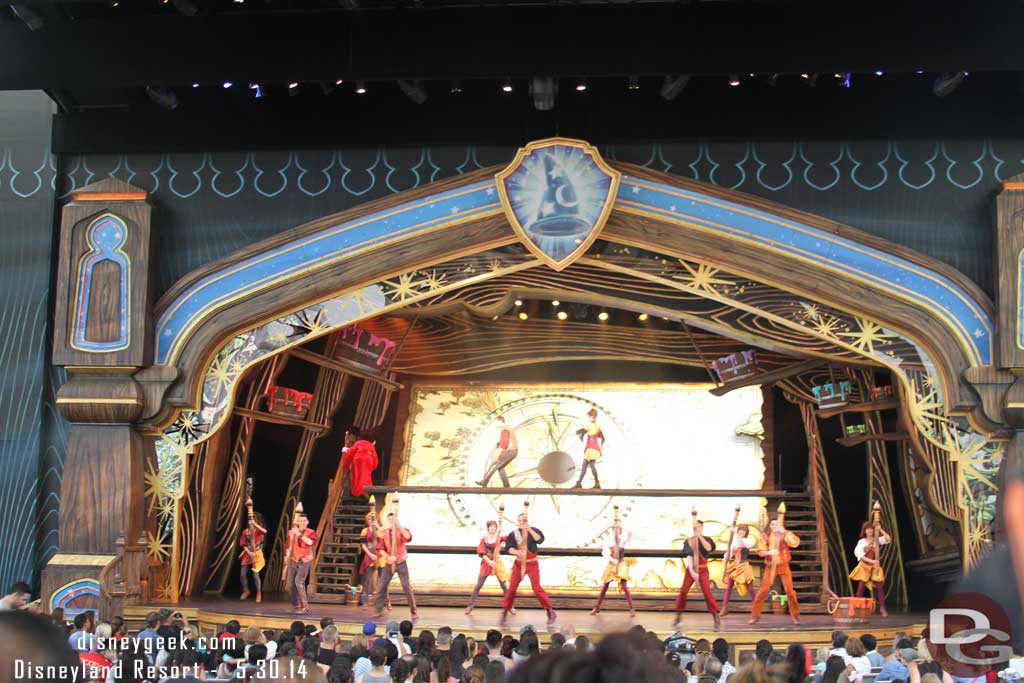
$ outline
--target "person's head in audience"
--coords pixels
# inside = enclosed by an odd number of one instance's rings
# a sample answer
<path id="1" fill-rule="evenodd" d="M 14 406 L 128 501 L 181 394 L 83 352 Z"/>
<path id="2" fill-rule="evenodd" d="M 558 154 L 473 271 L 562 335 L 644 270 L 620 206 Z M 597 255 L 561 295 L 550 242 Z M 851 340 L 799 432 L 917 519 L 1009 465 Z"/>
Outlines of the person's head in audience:
<path id="1" fill-rule="evenodd" d="M 846 643 L 846 650 L 848 655 L 852 657 L 862 657 L 866 655 L 867 651 L 861 639 L 857 637 L 850 637 Z"/>
<path id="2" fill-rule="evenodd" d="M 486 669 L 487 665 L 492 661 L 486 654 L 481 653 L 476 655 L 472 659 L 471 666 L 478 666 L 482 668 Z M 497 662 L 503 666 L 505 665 L 501 661 Z"/>
<path id="3" fill-rule="evenodd" d="M 842 656 L 836 655 L 831 655 L 826 662 L 825 670 L 820 683 L 837 683 L 840 676 L 846 668 L 846 663 Z"/>
<path id="4" fill-rule="evenodd" d="M 315 636 L 307 636 L 302 639 L 301 644 L 302 648 L 303 658 L 307 660 L 311 660 L 315 661 L 319 654 L 320 644 L 319 638 Z"/>
<path id="5" fill-rule="evenodd" d="M 403 639 L 409 638 L 412 636 L 413 628 L 413 623 L 409 620 L 404 620 L 400 623 L 399 628 L 400 634 Z"/>
<path id="6" fill-rule="evenodd" d="M 862 643 L 867 652 L 876 651 L 877 649 L 877 638 L 872 634 L 863 634 L 859 637 Z"/>
<path id="7" fill-rule="evenodd" d="M 907 633 L 900 631 L 895 634 L 893 641 L 893 646 L 897 651 L 901 649 L 900 644 L 901 641 L 910 639 Z M 909 647 L 913 647 L 912 643 Z"/>
<path id="8" fill-rule="evenodd" d="M 829 648 L 826 646 L 821 646 L 816 649 L 815 656 L 815 663 L 824 664 L 827 660 L 829 656 Z"/>
<path id="9" fill-rule="evenodd" d="M 306 635 L 305 624 L 300 619 L 292 622 L 289 630 L 292 637 L 297 642 Z"/>
<path id="10" fill-rule="evenodd" d="M 904 635 L 903 637 L 895 641 L 895 648 L 898 654 L 900 650 L 914 647 L 913 640 L 909 637 Z"/>
<path id="11" fill-rule="evenodd" d="M 698 651 L 693 661 L 689 664 L 687 668 L 693 675 L 698 676 L 704 673 L 704 668 L 706 661 L 710 655 L 704 651 Z"/>
<path id="12" fill-rule="evenodd" d="M 448 626 L 441 626 L 438 630 L 436 638 L 436 650 L 447 651 L 451 649 L 452 635 L 452 629 Z"/>
<path id="13" fill-rule="evenodd" d="M 507 659 L 512 659 L 512 654 L 517 643 L 511 635 L 503 635 L 500 651 L 501 655 Z"/>
<path id="14" fill-rule="evenodd" d="M 226 623 L 224 630 L 225 632 L 237 637 L 241 631 L 241 626 L 239 621 L 235 620 L 231 620 Z"/>
<path id="15" fill-rule="evenodd" d="M 414 679 L 414 683 L 429 683 L 431 676 L 432 668 L 433 668 L 429 658 L 418 653 L 415 658 L 416 664 L 416 673 Z"/>
<path id="16" fill-rule="evenodd" d="M 838 630 L 832 632 L 832 645 L 833 649 L 840 649 L 845 648 L 848 639 L 848 635 L 844 631 Z"/>
<path id="17" fill-rule="evenodd" d="M 428 657 L 428 658 L 432 656 L 436 648 L 436 639 L 433 632 L 428 630 L 422 630 L 417 640 L 416 650 L 417 654 L 422 654 Z"/>
<path id="18" fill-rule="evenodd" d="M 565 646 L 566 639 L 564 635 L 559 632 L 557 632 L 551 635 L 550 642 L 550 649 L 560 649 Z"/>
<path id="19" fill-rule="evenodd" d="M 113 631 L 112 636 L 119 638 L 127 637 L 128 633 L 128 628 L 123 617 L 121 616 L 116 616 L 111 619 L 111 626 Z"/>
<path id="20" fill-rule="evenodd" d="M 461 670 L 463 663 L 467 661 L 471 656 L 469 643 L 464 635 L 460 634 L 452 639 L 450 649 L 449 657 L 455 665 L 455 671 L 458 672 Z"/>
<path id="21" fill-rule="evenodd" d="M 509 683 L 523 683 L 537 681 L 571 681 L 575 683 L 588 683 L 628 681 L 632 683 L 666 683 L 679 681 L 682 673 L 663 658 L 646 653 L 641 639 L 624 634 L 613 634 L 606 637 L 590 652 L 581 649 L 556 651 L 530 660 L 513 671 Z"/>
<path id="22" fill-rule="evenodd" d="M 505 683 L 506 677 L 505 666 L 499 661 L 489 661 L 485 668 L 485 683 Z"/>
<path id="23" fill-rule="evenodd" d="M 331 665 L 327 673 L 327 677 L 328 683 L 353 683 L 352 661 L 344 655 L 339 655 Z"/>
<path id="24" fill-rule="evenodd" d="M 68 671 L 78 667 L 79 657 L 69 644 L 65 633 L 47 618 L 20 610 L 12 611 L 0 611 L 0 669 L 5 675 L 12 675 L 15 669 L 15 660 L 31 661 L 34 666 L 52 667 L 61 667 Z"/>
<path id="25" fill-rule="evenodd" d="M 502 641 L 502 636 L 501 632 L 495 629 L 489 629 L 486 634 L 485 642 L 490 651 L 490 654 L 495 655 L 499 655 Z"/>
<path id="26" fill-rule="evenodd" d="M 112 626 L 109 622 L 100 622 L 95 629 L 94 634 L 97 639 L 108 640 L 113 636 L 114 630 Z"/>
<path id="27" fill-rule="evenodd" d="M 288 642 L 279 645 L 277 655 L 277 659 L 281 659 L 291 657 L 298 657 L 298 648 L 293 639 L 289 638 Z"/>
<path id="28" fill-rule="evenodd" d="M 386 651 L 383 647 L 375 646 L 369 651 L 369 658 L 371 665 L 376 668 L 382 667 L 385 665 L 387 656 Z"/>
<path id="29" fill-rule="evenodd" d="M 449 679 L 453 677 L 453 671 L 450 657 L 442 656 L 437 659 L 436 666 L 437 678 L 440 683 L 448 683 Z"/>
<path id="30" fill-rule="evenodd" d="M 722 665 L 728 661 L 729 653 L 729 643 L 724 638 L 718 637 L 712 643 L 712 653 Z"/>
<path id="31" fill-rule="evenodd" d="M 706 661 L 704 667 L 704 673 L 718 679 L 722 672 L 722 662 L 715 657 L 709 657 Z"/>
<path id="32" fill-rule="evenodd" d="M 805 647 L 801 644 L 797 643 L 789 644 L 785 657 L 785 661 L 787 665 L 786 678 L 789 683 L 798 683 L 803 680 L 807 673 L 807 653 Z"/>
<path id="33" fill-rule="evenodd" d="M 7 594 L 0 598 L 0 602 L 5 609 L 10 610 L 16 610 L 25 606 L 29 601 L 31 594 L 31 590 L 27 583 L 20 581 L 15 581 L 8 589 Z"/>
<path id="34" fill-rule="evenodd" d="M 389 640 L 386 640 L 382 646 L 384 648 L 386 656 L 386 665 L 389 666 L 399 658 L 399 652 L 397 646 Z"/>
<path id="35" fill-rule="evenodd" d="M 755 654 L 751 652 L 747 651 L 741 653 L 738 659 L 738 667 L 742 668 L 751 664 L 756 660 Z"/>
<path id="36" fill-rule="evenodd" d="M 576 638 L 576 630 L 573 624 L 569 624 L 563 627 L 562 627 L 560 632 L 566 637 L 567 642 L 572 640 Z"/>
<path id="37" fill-rule="evenodd" d="M 592 646 L 588 637 L 584 635 L 579 635 L 581 636 L 577 636 L 575 644 L 576 649 L 582 652 L 586 652 L 590 650 Z"/>
<path id="38" fill-rule="evenodd" d="M 485 671 L 483 668 L 474 665 L 464 671 L 462 679 L 462 683 L 485 683 Z"/>
<path id="39" fill-rule="evenodd" d="M 266 645 L 262 643 L 255 643 L 250 646 L 247 657 L 247 663 L 253 665 L 257 665 L 261 662 L 267 659 L 268 650 Z"/>
<path id="40" fill-rule="evenodd" d="M 755 645 L 755 657 L 762 665 L 766 665 L 769 657 L 773 649 L 771 642 L 766 639 L 760 639 Z"/>
<path id="41" fill-rule="evenodd" d="M 391 663 L 389 673 L 391 677 L 392 683 L 405 683 L 409 677 L 411 670 L 409 663 L 401 659 Z"/>

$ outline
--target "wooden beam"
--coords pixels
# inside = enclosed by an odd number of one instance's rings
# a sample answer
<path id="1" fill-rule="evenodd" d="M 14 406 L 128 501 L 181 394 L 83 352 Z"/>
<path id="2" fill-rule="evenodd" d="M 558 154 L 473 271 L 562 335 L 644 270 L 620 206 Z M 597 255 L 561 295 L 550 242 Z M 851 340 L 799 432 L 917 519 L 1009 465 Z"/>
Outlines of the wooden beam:
<path id="1" fill-rule="evenodd" d="M 330 368 L 360 378 L 379 383 L 388 391 L 395 391 L 404 388 L 401 384 L 394 382 L 355 365 L 334 359 L 296 346 L 290 353 L 297 358 L 324 367 Z"/>
<path id="2" fill-rule="evenodd" d="M 817 410 L 817 416 L 821 419 L 827 419 L 841 414 L 852 413 L 862 413 L 899 408 L 900 404 L 899 399 L 889 399 L 880 401 L 856 403 L 834 408 Z"/>
<path id="3" fill-rule="evenodd" d="M 848 437 L 837 438 L 836 442 L 843 446 L 849 447 L 872 441 L 901 441 L 910 438 L 907 432 L 892 432 L 888 433 L 867 434 Z"/>
<path id="4" fill-rule="evenodd" d="M 323 432 L 329 429 L 329 426 L 310 422 L 303 418 L 299 417 L 290 417 L 284 414 L 263 412 L 241 407 L 236 407 L 233 412 L 237 415 L 254 418 L 259 421 L 298 427 L 310 430 L 317 433 Z"/>
<path id="5" fill-rule="evenodd" d="M 790 494 L 780 490 L 657 489 L 613 489 L 537 488 L 501 488 L 434 486 L 405 486 L 399 487 L 371 486 L 364 489 L 369 493 L 378 495 L 396 492 L 400 494 L 483 494 L 497 496 L 557 495 L 564 496 L 619 496 L 642 497 L 763 497 L 773 499 L 782 499 L 803 494 Z"/>
<path id="6" fill-rule="evenodd" d="M 811 370 L 823 363 L 822 359 L 810 359 L 782 367 L 763 373 L 755 374 L 737 381 L 733 381 L 716 388 L 710 390 L 710 393 L 716 396 L 722 396 L 736 389 L 749 386 L 767 384 L 771 385 L 777 382 L 803 373 Z"/>

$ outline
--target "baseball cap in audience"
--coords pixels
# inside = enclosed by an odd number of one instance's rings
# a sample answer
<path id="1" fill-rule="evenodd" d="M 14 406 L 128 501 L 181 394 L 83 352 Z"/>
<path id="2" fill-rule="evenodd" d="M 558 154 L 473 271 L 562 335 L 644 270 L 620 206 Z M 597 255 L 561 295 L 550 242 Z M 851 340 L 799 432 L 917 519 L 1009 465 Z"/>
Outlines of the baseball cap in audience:
<path id="1" fill-rule="evenodd" d="M 370 636 L 375 634 L 376 628 L 375 624 L 372 622 L 367 622 L 363 624 L 362 633 L 365 635 Z"/>

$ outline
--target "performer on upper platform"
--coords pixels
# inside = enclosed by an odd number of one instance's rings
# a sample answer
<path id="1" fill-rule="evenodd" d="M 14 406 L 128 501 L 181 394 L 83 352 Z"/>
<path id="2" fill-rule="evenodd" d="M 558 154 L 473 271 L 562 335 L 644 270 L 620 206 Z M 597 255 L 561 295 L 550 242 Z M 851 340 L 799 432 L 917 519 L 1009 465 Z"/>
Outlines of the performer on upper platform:
<path id="1" fill-rule="evenodd" d="M 733 541 L 728 551 L 729 555 L 729 566 L 725 573 L 726 584 L 723 603 L 720 615 L 725 617 L 728 612 L 728 606 L 734 586 L 737 586 L 741 596 L 745 595 L 753 590 L 754 575 L 749 559 L 750 549 L 754 547 L 755 543 L 753 539 L 749 537 L 749 526 L 745 524 L 739 524 L 735 528 Z"/>
<path id="2" fill-rule="evenodd" d="M 681 614 L 685 609 L 689 590 L 696 580 L 700 585 L 708 611 L 713 617 L 715 630 L 719 630 L 720 624 L 719 607 L 711 591 L 708 567 L 708 559 L 715 546 L 714 540 L 703 535 L 703 521 L 696 518 L 697 512 L 695 507 L 692 511 L 694 533 L 687 541 L 682 553 L 686 569 L 686 574 L 683 584 L 677 597 L 675 608 L 675 617 L 672 623 L 673 627 L 677 626 L 681 618 Z"/>
<path id="3" fill-rule="evenodd" d="M 532 589 L 541 605 L 546 610 L 548 625 L 555 622 L 557 615 L 547 594 L 540 583 L 538 556 L 539 544 L 544 542 L 544 535 L 538 528 L 529 526 L 528 515 L 525 510 L 518 518 L 518 528 L 507 536 L 506 543 L 507 552 L 516 557 L 512 570 L 509 586 L 502 604 L 503 610 L 501 622 L 504 626 L 509 611 L 513 608 L 518 587 L 523 578 L 524 574 L 529 577 Z"/>
<path id="4" fill-rule="evenodd" d="M 465 614 L 471 614 L 480 590 L 489 576 L 494 575 L 498 581 L 503 593 L 507 594 L 508 588 L 507 580 L 509 576 L 509 571 L 500 558 L 500 554 L 505 545 L 499 533 L 498 521 L 487 521 L 487 533 L 478 543 L 477 553 L 481 560 L 477 582 L 471 594 L 468 605 L 465 609 Z"/>
<path id="5" fill-rule="evenodd" d="M 381 617 L 386 606 L 390 605 L 389 598 L 389 585 L 396 572 L 399 576 L 402 587 L 408 601 L 413 623 L 419 619 L 414 595 L 410 581 L 407 562 L 408 557 L 407 544 L 412 538 L 412 533 L 399 522 L 397 511 L 397 498 L 392 499 L 393 510 L 388 516 L 387 525 L 381 537 L 382 545 L 381 555 L 385 558 L 385 565 L 380 579 L 379 590 L 376 600 L 376 618 Z"/>
<path id="6" fill-rule="evenodd" d="M 261 514 L 252 512 L 252 499 L 250 496 L 246 502 L 248 513 L 248 526 L 242 530 L 239 543 L 242 549 L 240 577 L 243 590 L 240 599 L 245 601 L 250 595 L 248 575 L 251 573 L 255 590 L 257 604 L 262 601 L 260 572 L 265 565 L 263 553 L 263 543 L 267 530 Z"/>
<path id="7" fill-rule="evenodd" d="M 363 557 L 359 572 L 362 583 L 362 588 L 358 598 L 358 604 L 368 604 L 373 597 L 375 585 L 379 575 L 379 571 L 386 562 L 384 558 L 380 556 L 381 543 L 380 534 L 380 528 L 377 518 L 376 510 L 372 510 L 365 515 L 366 526 L 360 533 L 361 543 L 360 547 L 363 553 Z"/>
<path id="8" fill-rule="evenodd" d="M 857 582 L 856 597 L 863 597 L 866 588 L 869 592 L 876 589 L 880 613 L 885 617 L 889 616 L 885 604 L 885 598 L 884 587 L 885 575 L 881 562 L 881 546 L 889 544 L 891 540 L 890 535 L 875 522 L 867 521 L 862 526 L 860 537 L 854 551 L 858 564 L 849 576 L 853 580 Z"/>
<path id="9" fill-rule="evenodd" d="M 624 554 L 626 546 L 631 539 L 631 533 L 623 528 L 619 519 L 618 506 L 615 506 L 615 516 L 612 529 L 612 536 L 603 548 L 602 555 L 607 561 L 601 580 L 603 585 L 595 608 L 591 611 L 591 615 L 596 615 L 600 613 L 602 604 L 611 583 L 617 581 L 626 598 L 630 616 L 635 617 L 634 605 L 628 585 L 629 577 Z"/>
<path id="10" fill-rule="evenodd" d="M 789 565 L 791 558 L 790 549 L 799 546 L 799 538 L 793 533 L 785 529 L 784 522 L 785 505 L 780 503 L 777 518 L 770 522 L 769 532 L 762 537 L 758 555 L 766 559 L 765 568 L 759 590 L 753 601 L 750 624 L 758 623 L 763 608 L 763 604 L 774 582 L 776 575 L 781 580 L 787 597 L 787 605 L 794 624 L 799 624 L 800 611 Z"/>
<path id="11" fill-rule="evenodd" d="M 518 456 L 518 440 L 514 429 L 506 424 L 505 416 L 497 416 L 497 420 L 501 425 L 501 431 L 496 447 L 495 459 L 488 468 L 483 478 L 475 483 L 486 488 L 496 471 L 499 475 L 504 487 L 509 488 L 510 484 L 505 468 Z"/>
<path id="12" fill-rule="evenodd" d="M 375 433 L 373 428 L 361 434 L 358 427 L 352 426 L 345 432 L 345 446 L 342 451 L 341 474 L 345 481 L 344 486 L 345 495 L 364 496 L 365 492 L 364 487 L 372 485 L 372 475 L 378 464 L 378 456 L 375 446 Z"/>
<path id="13" fill-rule="evenodd" d="M 598 411 L 594 407 L 586 413 L 591 422 L 576 432 L 581 439 L 585 439 L 584 452 L 584 459 L 579 478 L 574 488 L 580 488 L 588 467 L 593 471 L 595 489 L 601 489 L 596 464 L 600 460 L 605 439 L 603 432 L 597 422 Z"/>

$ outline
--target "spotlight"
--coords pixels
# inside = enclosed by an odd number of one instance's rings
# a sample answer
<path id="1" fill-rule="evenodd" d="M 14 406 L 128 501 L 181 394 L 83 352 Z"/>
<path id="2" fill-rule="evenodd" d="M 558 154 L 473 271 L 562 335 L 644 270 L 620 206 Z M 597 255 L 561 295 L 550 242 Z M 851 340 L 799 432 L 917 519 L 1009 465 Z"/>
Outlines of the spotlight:
<path id="1" fill-rule="evenodd" d="M 741 82 L 738 74 L 732 74 L 730 77 L 728 82 L 730 86 L 734 87 L 739 86 Z"/>
<path id="2" fill-rule="evenodd" d="M 552 299 L 551 304 L 553 307 L 557 307 L 560 305 L 560 301 L 558 300 L 553 300 Z"/>
<path id="3" fill-rule="evenodd" d="M 640 88 L 638 77 L 635 75 L 629 75 L 627 83 L 627 90 L 632 91 L 638 91 Z"/>
<path id="4" fill-rule="evenodd" d="M 607 321 L 609 317 L 609 314 L 605 311 L 601 311 L 598 315 L 598 319 L 602 321 Z"/>
<path id="5" fill-rule="evenodd" d="M 366 94 L 367 90 L 363 81 L 359 79 L 356 83 L 356 87 L 355 92 L 358 94 Z"/>
<path id="6" fill-rule="evenodd" d="M 952 93 L 963 81 L 968 74 L 962 70 L 958 72 L 949 72 L 941 74 L 934 82 L 932 90 L 934 95 L 941 97 L 945 97 Z"/>
<path id="7" fill-rule="evenodd" d="M 221 84 L 224 89 L 228 89 L 232 87 L 233 86 L 233 82 L 229 81 L 225 81 Z"/>
<path id="8" fill-rule="evenodd" d="M 450 90 L 450 94 L 462 94 L 462 89 L 461 84 L 459 79 L 453 79 L 451 83 Z"/>
<path id="9" fill-rule="evenodd" d="M 660 92 L 661 97 L 668 101 L 674 100 L 683 90 L 691 79 L 692 74 L 684 74 L 676 77 L 665 76 Z"/>
<path id="10" fill-rule="evenodd" d="M 530 92 L 533 98 L 534 107 L 539 111 L 551 111 L 554 107 L 558 89 L 558 83 L 553 77 L 547 76 L 542 77 L 534 77 L 530 82 Z"/>
<path id="11" fill-rule="evenodd" d="M 169 88 L 159 87 L 147 86 L 145 92 L 150 99 L 159 106 L 164 109 L 174 111 L 178 106 L 178 99 L 175 92 Z"/>
<path id="12" fill-rule="evenodd" d="M 559 311 L 557 314 L 557 318 L 560 320 L 564 321 L 568 318 L 568 314 L 564 311 Z"/>
<path id="13" fill-rule="evenodd" d="M 44 18 L 33 9 L 27 5 L 21 4 L 11 4 L 9 9 L 32 31 L 36 31 L 44 25 Z"/>
<path id="14" fill-rule="evenodd" d="M 874 73 L 875 76 L 879 77 L 884 75 L 884 72 L 881 70 L 875 70 Z"/>
<path id="15" fill-rule="evenodd" d="M 400 90 L 413 102 L 420 105 L 426 102 L 427 98 L 427 94 L 419 80 L 410 81 L 406 80 L 399 80 L 397 84 Z"/>
<path id="16" fill-rule="evenodd" d="M 586 79 L 580 79 L 577 83 L 575 87 L 576 91 L 583 92 L 587 90 L 587 84 Z"/>
<path id="17" fill-rule="evenodd" d="M 297 93 L 300 84 L 297 82 L 291 82 L 288 84 L 289 94 L 293 95 Z"/>
<path id="18" fill-rule="evenodd" d="M 922 70 L 915 70 L 915 74 L 920 75 L 924 73 L 924 71 Z"/>
<path id="19" fill-rule="evenodd" d="M 638 321 L 644 322 L 644 321 L 648 320 L 649 315 L 645 313 L 641 313 L 638 317 Z"/>
<path id="20" fill-rule="evenodd" d="M 340 78 L 335 81 L 335 85 L 338 86 L 342 85 L 344 82 L 344 80 Z"/>
<path id="21" fill-rule="evenodd" d="M 513 86 L 510 78 L 506 78 L 503 83 L 501 88 L 503 92 L 507 93 L 511 93 L 513 90 Z"/>
<path id="22" fill-rule="evenodd" d="M 200 86 L 201 85 L 197 82 L 193 82 L 192 84 L 192 88 L 199 88 Z"/>
<path id="23" fill-rule="evenodd" d="M 840 86 L 848 89 L 851 88 L 852 83 L 851 78 L 851 74 L 852 73 L 848 72 L 836 74 L 836 78 L 840 80 Z"/>
<path id="24" fill-rule="evenodd" d="M 519 307 L 523 305 L 523 301 L 519 299 L 517 299 L 514 301 L 514 305 L 517 307 Z"/>
<path id="25" fill-rule="evenodd" d="M 249 89 L 255 91 L 254 96 L 258 99 L 263 97 L 263 93 L 260 84 L 256 83 L 249 83 Z"/>
<path id="26" fill-rule="evenodd" d="M 524 311 L 525 312 L 520 312 L 518 315 L 519 319 L 526 321 L 529 317 L 528 314 Z"/>
<path id="27" fill-rule="evenodd" d="M 801 73 L 801 78 L 806 85 L 813 87 L 816 85 L 818 74 L 814 73 Z"/>

